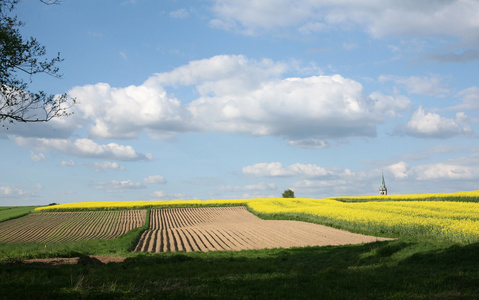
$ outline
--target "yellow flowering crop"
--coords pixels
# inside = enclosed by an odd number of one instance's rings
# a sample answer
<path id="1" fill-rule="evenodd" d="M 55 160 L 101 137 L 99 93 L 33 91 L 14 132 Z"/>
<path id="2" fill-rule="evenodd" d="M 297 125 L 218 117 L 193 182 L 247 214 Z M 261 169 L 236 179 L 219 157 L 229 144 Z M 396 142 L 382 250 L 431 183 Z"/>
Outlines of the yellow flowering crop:
<path id="1" fill-rule="evenodd" d="M 110 210 L 109 209 L 137 208 L 169 206 L 188 206 L 227 205 L 231 205 L 246 204 L 246 200 L 210 200 L 206 201 L 198 200 L 175 200 L 171 201 L 114 201 L 92 202 L 81 202 L 62 204 L 35 208 L 36 211 L 61 210 L 70 210 L 68 209 L 77 210 L 100 209 Z"/>
<path id="2" fill-rule="evenodd" d="M 38 208 L 35 210 L 76 209 L 110 209 L 152 207 L 230 205 L 244 205 L 261 214 L 299 214 L 315 216 L 319 221 L 340 226 L 347 228 L 394 234 L 421 235 L 426 235 L 449 239 L 460 242 L 479 242 L 479 203 L 474 202 L 430 201 L 423 200 L 438 200 L 452 198 L 466 200 L 479 197 L 479 191 L 448 194 L 392 195 L 377 197 L 373 196 L 359 197 L 343 197 L 339 199 L 353 202 L 340 202 L 336 198 L 324 199 L 280 198 L 250 199 L 220 200 L 163 201 L 95 202 L 72 203 Z"/>
<path id="3" fill-rule="evenodd" d="M 259 213 L 270 214 L 295 213 L 317 216 L 323 221 L 348 227 L 377 232 L 416 235 L 426 235 L 449 238 L 456 241 L 467 242 L 479 241 L 479 203 L 452 202 L 446 201 L 394 201 L 345 203 L 330 199 L 264 199 L 248 202 L 248 206 Z"/>

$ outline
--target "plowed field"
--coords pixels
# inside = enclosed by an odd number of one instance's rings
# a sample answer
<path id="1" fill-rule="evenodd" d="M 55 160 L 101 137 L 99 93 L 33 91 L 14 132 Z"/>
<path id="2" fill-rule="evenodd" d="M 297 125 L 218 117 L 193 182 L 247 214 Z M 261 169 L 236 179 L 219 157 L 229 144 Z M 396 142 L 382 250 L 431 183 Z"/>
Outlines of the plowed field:
<path id="1" fill-rule="evenodd" d="M 189 252 L 196 251 L 233 250 L 300 247 L 306 246 L 339 245 L 346 244 L 365 243 L 388 239 L 356 234 L 320 225 L 296 221 L 270 220 L 263 220 L 248 212 L 245 207 L 215 207 L 211 208 L 193 208 L 159 209 L 151 210 L 150 223 L 150 229 L 143 233 L 135 251 L 152 252 L 183 251 Z"/>
<path id="2" fill-rule="evenodd" d="M 35 213 L 19 218 L 0 223 L 0 243 L 23 242 L 58 242 L 93 239 L 109 239 L 117 237 L 125 233 L 130 230 L 144 225 L 146 218 L 146 210 L 128 210 L 124 211 L 96 211 Z"/>

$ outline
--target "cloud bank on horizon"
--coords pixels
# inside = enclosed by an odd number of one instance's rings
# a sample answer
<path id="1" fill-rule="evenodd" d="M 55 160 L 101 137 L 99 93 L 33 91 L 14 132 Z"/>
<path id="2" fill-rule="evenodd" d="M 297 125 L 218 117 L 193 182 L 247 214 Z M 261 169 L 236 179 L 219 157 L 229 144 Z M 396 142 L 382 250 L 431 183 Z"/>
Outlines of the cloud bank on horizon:
<path id="1" fill-rule="evenodd" d="M 478 189 L 477 133 L 479 120 L 479 86 L 477 82 L 479 54 L 479 0 L 423 1 L 241 1 L 219 0 L 202 3 L 151 4 L 141 1 L 118 3 L 119 17 L 104 22 L 122 22 L 122 13 L 134 20 L 135 9 L 144 13 L 143 19 L 121 38 L 115 38 L 116 30 L 92 22 L 91 26 L 69 24 L 65 30 L 72 41 L 72 32 L 83 32 L 89 42 L 81 46 L 92 55 L 91 63 L 105 55 L 97 43 L 108 43 L 109 47 L 117 46 L 118 60 L 107 64 L 111 71 L 101 71 L 105 80 L 87 83 L 89 62 L 84 62 L 70 47 L 64 50 L 74 62 L 62 71 L 72 79 L 67 93 L 79 100 L 73 115 L 43 124 L 17 124 L 0 133 L 1 140 L 12 159 L 5 167 L 14 169 L 13 162 L 23 161 L 18 170 L 0 177 L 0 201 L 7 203 L 75 202 L 79 199 L 206 199 L 281 196 L 282 189 L 293 188 L 298 196 L 311 197 L 374 194 L 381 169 L 396 191 L 403 193 Z M 141 30 L 150 12 L 170 26 L 168 49 L 152 44 L 164 42 Z M 126 64 L 133 74 L 121 79 L 128 84 L 119 85 L 115 67 Z M 79 5 L 66 1 L 56 8 L 68 16 Z M 147 64 L 142 59 L 170 66 L 150 71 L 138 67 Z M 57 174 L 59 184 L 44 182 L 44 172 Z M 19 12 L 36 23 L 25 4 Z M 141 43 L 119 43 L 128 38 L 143 39 Z M 30 165 L 35 171 L 24 180 L 22 176 Z M 95 13 L 100 14 L 111 8 L 102 4 Z M 42 8 L 46 18 L 53 8 Z M 142 55 L 153 49 L 155 56 Z M 138 83 L 138 73 L 145 79 Z"/>

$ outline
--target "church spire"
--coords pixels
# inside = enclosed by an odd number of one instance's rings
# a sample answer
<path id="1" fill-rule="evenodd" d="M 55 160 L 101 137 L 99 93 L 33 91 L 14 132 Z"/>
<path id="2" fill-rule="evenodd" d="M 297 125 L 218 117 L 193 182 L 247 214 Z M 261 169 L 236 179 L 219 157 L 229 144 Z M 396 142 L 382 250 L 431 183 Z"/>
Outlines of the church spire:
<path id="1" fill-rule="evenodd" d="M 383 172 L 382 173 L 382 180 L 379 190 L 379 194 L 382 195 L 387 195 L 387 189 L 385 183 Z"/>

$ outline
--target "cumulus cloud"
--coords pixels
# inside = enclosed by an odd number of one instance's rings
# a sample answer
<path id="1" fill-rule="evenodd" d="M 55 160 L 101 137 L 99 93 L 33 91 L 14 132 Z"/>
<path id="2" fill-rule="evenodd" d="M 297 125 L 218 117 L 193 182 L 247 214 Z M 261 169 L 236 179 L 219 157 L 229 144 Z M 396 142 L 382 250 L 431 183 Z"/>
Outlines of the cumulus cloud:
<path id="1" fill-rule="evenodd" d="M 262 177 L 290 177 L 294 176 L 305 177 L 321 177 L 331 175 L 333 175 L 333 171 L 324 168 L 316 165 L 310 164 L 304 164 L 298 163 L 285 167 L 279 162 L 275 162 L 271 163 L 260 163 L 250 166 L 243 167 L 242 172 L 244 175 L 248 175 Z"/>
<path id="2" fill-rule="evenodd" d="M 0 131 L 0 137 L 13 136 L 32 137 L 55 138 L 68 138 L 74 131 L 82 128 L 84 121 L 80 115 L 73 114 L 67 117 L 54 118 L 47 122 L 31 123 L 23 123 L 19 122 L 8 124 L 8 131 Z"/>
<path id="3" fill-rule="evenodd" d="M 179 85 L 190 86 L 194 85 L 199 94 L 206 96 L 211 94 L 222 95 L 236 94 L 249 91 L 254 90 L 261 86 L 264 81 L 271 78 L 276 78 L 284 73 L 289 68 L 288 64 L 280 62 L 275 62 L 269 59 L 257 60 L 253 60 L 241 55 L 218 55 L 210 58 L 192 61 L 186 65 L 178 67 L 170 72 L 158 73 L 149 78 L 144 85 L 149 87 L 164 86 L 175 86 Z"/>
<path id="4" fill-rule="evenodd" d="M 130 146 L 121 145 L 114 143 L 103 145 L 98 144 L 92 140 L 88 139 L 79 139 L 75 140 L 61 139 L 33 138 L 17 137 L 13 137 L 17 145 L 43 152 L 50 152 L 54 151 L 70 155 L 82 157 L 97 158 L 129 161 L 142 160 L 147 160 L 152 159 L 151 154 L 144 154 L 138 153 Z"/>
<path id="5" fill-rule="evenodd" d="M 385 171 L 393 175 L 395 179 L 406 180 L 418 180 L 422 181 L 435 180 L 456 180 L 463 179 L 468 180 L 475 179 L 479 179 L 479 155 L 473 154 L 468 156 L 451 159 L 444 161 L 426 164 L 421 164 L 412 166 L 403 161 L 391 165 L 386 167 Z"/>
<path id="6" fill-rule="evenodd" d="M 372 100 L 363 93 L 362 85 L 357 82 L 338 75 L 333 76 L 316 76 L 304 78 L 287 78 L 283 80 L 275 80 L 263 82 L 262 86 L 245 94 L 216 95 L 208 97 L 202 97 L 190 103 L 188 107 L 198 127 L 204 130 L 238 133 L 247 133 L 258 136 L 272 135 L 285 137 L 291 140 L 309 138 L 322 139 L 355 136 L 376 136 L 376 124 L 382 121 L 382 117 L 373 112 L 374 104 Z"/>
<path id="7" fill-rule="evenodd" d="M 430 112 L 427 112 L 420 106 L 412 115 L 406 126 L 406 134 L 417 137 L 436 138 L 448 138 L 461 135 L 470 136 L 475 134 L 473 130 L 468 125 L 462 127 L 457 123 L 463 123 L 467 116 L 463 113 L 458 114 L 459 119 L 455 121 L 455 120 L 443 117 L 438 114 Z"/>
<path id="8" fill-rule="evenodd" d="M 74 88 L 70 93 L 82 101 L 82 105 L 77 107 L 78 113 L 90 122 L 89 135 L 97 139 L 126 138 L 137 138 L 141 132 L 146 131 L 152 138 L 172 138 L 176 133 L 189 132 L 204 132 L 208 131 L 247 134 L 258 136 L 272 135 L 287 138 L 292 146 L 318 148 L 329 146 L 328 139 L 345 138 L 357 136 L 375 136 L 377 124 L 383 122 L 385 116 L 393 116 L 408 107 L 410 100 L 402 96 L 393 97 L 378 93 L 366 94 L 359 82 L 340 75 L 280 78 L 290 68 L 297 69 L 297 63 L 288 64 L 266 60 L 252 60 L 240 55 L 221 55 L 210 58 L 191 62 L 168 72 L 155 74 L 140 86 L 131 86 L 124 88 L 115 88 L 103 83 Z M 197 98 L 190 101 L 183 99 L 182 102 L 165 89 L 194 88 Z"/>
<path id="9" fill-rule="evenodd" d="M 409 165 L 405 162 L 404 161 L 400 161 L 400 162 L 393 164 L 385 168 L 391 173 L 392 173 L 395 178 L 399 178 L 402 179 L 407 178 L 410 174 L 410 169 Z"/>
<path id="10" fill-rule="evenodd" d="M 473 167 L 460 165 L 449 163 L 436 163 L 432 164 L 417 166 L 413 170 L 416 174 L 416 179 L 419 180 L 444 179 L 470 179 L 477 176 L 479 173 L 472 168 Z"/>
<path id="11" fill-rule="evenodd" d="M 212 26 L 251 35 L 264 33 L 291 27 L 304 34 L 309 34 L 327 30 L 339 26 L 345 28 L 357 28 L 358 26 L 375 38 L 393 35 L 400 36 L 443 36 L 458 37 L 470 42 L 478 39 L 479 2 L 472 0 L 433 1 L 399 1 L 389 0 L 372 2 L 367 0 L 341 1 L 331 1 L 327 0 L 313 1 L 303 0 L 295 1 L 291 0 L 279 1 L 267 0 L 259 2 L 254 1 L 216 0 L 212 10 L 216 17 L 209 22 Z"/>
<path id="12" fill-rule="evenodd" d="M 172 96 L 168 95 L 161 86 L 157 86 L 153 87 L 148 85 L 132 86 L 121 88 L 114 88 L 105 83 L 100 83 L 96 84 L 73 88 L 69 93 L 78 99 L 82 99 L 82 103 L 76 107 L 76 108 L 84 118 L 93 124 L 89 130 L 90 137 L 96 139 L 121 138 L 137 138 L 139 133 L 145 129 L 158 130 L 164 134 L 168 134 L 171 130 L 175 131 L 181 131 L 187 117 L 183 115 L 184 111 L 181 106 L 181 102 Z"/>

